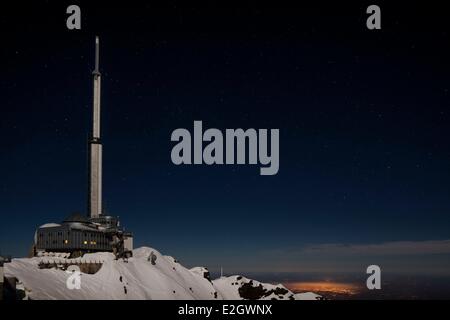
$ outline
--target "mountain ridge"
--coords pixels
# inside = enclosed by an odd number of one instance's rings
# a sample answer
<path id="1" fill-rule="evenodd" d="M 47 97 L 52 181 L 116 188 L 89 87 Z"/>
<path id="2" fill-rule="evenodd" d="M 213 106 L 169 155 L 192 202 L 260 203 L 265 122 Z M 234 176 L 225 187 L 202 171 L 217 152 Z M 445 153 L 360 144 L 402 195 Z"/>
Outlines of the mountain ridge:
<path id="1" fill-rule="evenodd" d="M 123 300 L 226 300 L 247 299 L 254 300 L 258 299 L 297 300 L 317 300 L 322 298 L 312 292 L 296 294 L 279 284 L 273 284 L 263 283 L 237 275 L 211 280 L 208 269 L 204 267 L 185 268 L 175 258 L 161 254 L 158 250 L 148 247 L 141 247 L 133 250 L 133 258 L 116 260 L 112 253 L 106 252 L 90 253 L 76 259 L 69 259 L 63 254 L 56 254 L 52 256 L 13 259 L 10 263 L 5 264 L 5 276 L 17 279 L 17 290 L 21 291 L 25 299 L 42 300 L 54 299 L 59 300 Z M 75 289 L 68 286 L 69 277 L 79 276 L 79 288 Z M 78 267 L 81 272 L 64 270 L 67 266 Z"/>

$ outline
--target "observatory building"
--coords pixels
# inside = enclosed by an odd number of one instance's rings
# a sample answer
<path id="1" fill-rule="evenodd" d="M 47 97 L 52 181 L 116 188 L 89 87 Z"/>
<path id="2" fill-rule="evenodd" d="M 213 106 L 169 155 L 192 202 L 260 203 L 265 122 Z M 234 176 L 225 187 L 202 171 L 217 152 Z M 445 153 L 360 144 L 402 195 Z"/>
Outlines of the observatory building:
<path id="1" fill-rule="evenodd" d="M 96 36 L 95 49 L 95 68 L 93 72 L 93 100 L 92 133 L 89 139 L 89 171 L 88 212 L 87 216 L 76 214 L 72 215 L 67 218 L 60 224 L 50 223 L 45 224 L 38 228 L 35 234 L 34 245 L 34 254 L 38 254 L 44 252 L 63 252 L 70 253 L 72 257 L 76 257 L 88 252 L 103 251 L 111 251 L 118 257 L 126 257 L 130 256 L 133 248 L 133 241 L 132 234 L 123 230 L 120 226 L 120 223 L 117 217 L 105 215 L 102 206 L 102 145 L 100 132 L 101 114 L 100 109 L 101 87 L 101 74 L 99 70 L 99 38 Z"/>

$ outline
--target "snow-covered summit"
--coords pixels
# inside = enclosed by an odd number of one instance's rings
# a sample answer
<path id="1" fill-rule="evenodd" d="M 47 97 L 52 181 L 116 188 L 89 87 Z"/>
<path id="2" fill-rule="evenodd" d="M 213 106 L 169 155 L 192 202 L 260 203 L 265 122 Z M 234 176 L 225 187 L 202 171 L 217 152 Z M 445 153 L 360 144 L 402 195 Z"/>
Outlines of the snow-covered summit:
<path id="1" fill-rule="evenodd" d="M 114 254 L 105 252 L 86 254 L 81 258 L 75 259 L 68 259 L 60 258 L 49 261 L 49 257 L 40 257 L 13 259 L 11 263 L 5 264 L 5 277 L 16 277 L 25 291 L 26 297 L 33 299 L 178 299 L 195 299 L 199 300 L 218 299 L 317 299 L 321 297 L 312 293 L 300 294 L 295 294 L 281 285 L 264 284 L 241 276 L 224 277 L 211 281 L 208 270 L 203 267 L 196 267 L 189 270 L 172 257 L 163 255 L 155 249 L 146 246 L 133 250 L 133 257 L 126 260 L 121 259 L 115 260 Z M 69 289 L 67 285 L 68 278 L 73 275 L 57 267 L 72 264 L 78 265 L 90 270 L 89 265 L 101 263 L 99 270 L 93 273 L 80 273 L 80 289 Z"/>
<path id="2" fill-rule="evenodd" d="M 284 286 L 280 284 L 274 285 L 275 284 L 262 283 L 255 280 L 252 280 L 239 275 L 233 275 L 235 276 L 223 277 L 213 280 L 213 284 L 224 300 L 238 300 L 242 299 L 259 300 L 270 300 L 274 299 L 279 300 L 318 300 L 322 297 L 311 292 L 294 294 Z"/>

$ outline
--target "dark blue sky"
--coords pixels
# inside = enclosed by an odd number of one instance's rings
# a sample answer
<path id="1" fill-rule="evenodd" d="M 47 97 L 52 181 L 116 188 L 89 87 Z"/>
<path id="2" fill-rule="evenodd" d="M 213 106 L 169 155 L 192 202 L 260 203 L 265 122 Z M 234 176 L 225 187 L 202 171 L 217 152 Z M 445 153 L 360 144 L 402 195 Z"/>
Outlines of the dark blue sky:
<path id="1" fill-rule="evenodd" d="M 65 26 L 65 4 L 49 3 L 21 9 L 12 8 L 2 20 L 1 76 L 0 159 L 0 251 L 23 256 L 31 245 L 35 228 L 46 222 L 58 222 L 74 211 L 85 212 L 87 181 L 87 139 L 91 112 L 94 35 L 101 37 L 102 96 L 104 159 L 104 201 L 107 212 L 120 216 L 124 226 L 135 233 L 135 246 L 148 245 L 179 258 L 187 264 L 224 265 L 235 271 L 322 269 L 336 264 L 320 257 L 304 267 L 296 252 L 315 244 L 343 244 L 360 245 L 410 241 L 417 243 L 450 239 L 450 164 L 449 63 L 450 49 L 449 28 L 439 19 L 420 25 L 413 24 L 421 8 L 413 7 L 406 11 L 390 6 L 383 13 L 383 30 L 371 32 L 365 28 L 365 6 L 286 9 L 189 9 L 173 6 L 162 8 L 138 6 L 105 8 L 82 3 L 82 31 L 68 31 Z M 202 120 L 205 128 L 280 128 L 280 170 L 276 176 L 259 176 L 259 166 L 174 166 L 170 159 L 172 130 L 179 128 L 192 129 L 194 120 Z M 434 265 L 449 265 L 448 249 L 433 256 Z M 382 255 L 384 259 L 403 262 L 423 260 Z M 269 261 L 267 256 L 277 256 L 277 261 Z"/>

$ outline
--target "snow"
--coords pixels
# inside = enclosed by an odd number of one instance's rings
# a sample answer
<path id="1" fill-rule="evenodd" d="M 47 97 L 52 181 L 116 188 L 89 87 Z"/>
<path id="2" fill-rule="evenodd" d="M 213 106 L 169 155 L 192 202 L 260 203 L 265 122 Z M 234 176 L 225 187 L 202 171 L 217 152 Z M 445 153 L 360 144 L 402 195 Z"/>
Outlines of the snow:
<path id="1" fill-rule="evenodd" d="M 190 269 L 191 272 L 201 276 L 204 277 L 205 274 L 209 274 L 209 272 L 207 268 L 203 267 L 195 267 Z"/>
<path id="2" fill-rule="evenodd" d="M 281 284 L 274 285 L 274 284 L 263 283 L 237 275 L 228 277 L 222 277 L 213 281 L 213 284 L 223 298 L 227 300 L 250 299 L 269 300 L 273 299 L 282 300 L 318 300 L 322 297 L 311 292 L 298 294 L 295 294 Z"/>
<path id="3" fill-rule="evenodd" d="M 319 295 L 312 292 L 306 292 L 304 293 L 298 293 L 294 295 L 296 301 L 297 300 L 320 300 L 322 297 Z"/>
<path id="4" fill-rule="evenodd" d="M 58 227 L 62 225 L 55 223 L 54 223 L 47 223 L 45 224 L 40 226 L 39 228 L 43 228 Z"/>
<path id="5" fill-rule="evenodd" d="M 78 300 L 91 299 L 131 299 L 138 300 L 149 299 L 153 300 L 168 299 L 198 300 L 219 299 L 243 299 L 238 288 L 252 289 L 250 283 L 259 291 L 271 292 L 278 289 L 278 294 L 272 293 L 260 299 L 286 299 L 317 299 L 314 293 L 294 294 L 281 285 L 265 284 L 239 276 L 224 277 L 211 281 L 204 276 L 210 274 L 205 267 L 197 267 L 190 269 L 185 268 L 172 257 L 163 255 L 155 249 L 146 246 L 133 250 L 133 257 L 126 260 L 121 259 L 116 260 L 112 253 L 105 252 L 86 254 L 82 258 L 72 259 L 64 259 L 66 255 L 13 259 L 11 263 L 5 264 L 5 276 L 18 278 L 19 286 L 23 286 L 27 298 L 35 300 L 48 299 L 74 299 Z M 39 269 L 38 265 L 42 262 L 47 263 L 72 263 L 77 264 L 102 263 L 102 267 L 94 274 L 81 273 L 80 289 L 69 289 L 66 284 L 67 279 L 74 276 L 65 271 L 56 268 L 46 269 Z"/>

